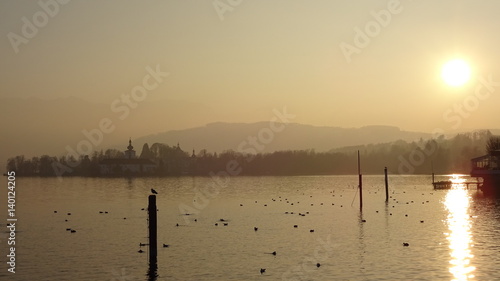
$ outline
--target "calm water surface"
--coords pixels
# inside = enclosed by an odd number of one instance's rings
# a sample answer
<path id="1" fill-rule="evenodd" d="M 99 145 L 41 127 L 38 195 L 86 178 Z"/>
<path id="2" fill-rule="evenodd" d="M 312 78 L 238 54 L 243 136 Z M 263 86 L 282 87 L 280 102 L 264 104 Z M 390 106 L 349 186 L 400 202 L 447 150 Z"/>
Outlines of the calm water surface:
<path id="1" fill-rule="evenodd" d="M 158 191 L 158 244 L 170 244 L 170 248 L 158 248 L 158 280 L 486 280 L 499 280 L 500 206 L 498 201 L 484 197 L 473 189 L 433 190 L 428 176 L 390 176 L 390 202 L 386 205 L 383 176 L 364 176 L 364 209 L 360 212 L 356 176 L 318 176 L 314 177 L 237 177 L 215 183 L 211 178 L 123 179 L 69 178 L 62 180 L 47 178 L 17 178 L 17 194 L 16 274 L 7 273 L 6 215 L 2 216 L 0 240 L 2 250 L 0 280 L 148 280 L 148 248 L 143 246 L 144 253 L 138 253 L 140 243 L 147 243 L 147 211 L 147 197 L 152 187 Z M 7 210 L 4 189 L 2 196 L 3 215 Z M 76 229 L 75 233 L 68 232 L 67 228 Z M 225 227 L 220 219 L 228 221 Z M 261 275 L 260 268 L 267 271 Z"/>

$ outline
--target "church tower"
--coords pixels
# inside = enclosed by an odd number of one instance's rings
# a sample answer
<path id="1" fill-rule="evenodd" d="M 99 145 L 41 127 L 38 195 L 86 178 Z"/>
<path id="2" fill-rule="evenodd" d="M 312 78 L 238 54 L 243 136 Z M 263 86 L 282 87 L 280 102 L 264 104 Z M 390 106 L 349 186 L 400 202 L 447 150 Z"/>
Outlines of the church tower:
<path id="1" fill-rule="evenodd" d="M 134 149 L 133 151 L 133 145 L 132 147 L 131 139 L 129 139 L 129 144 L 126 151 L 124 151 L 125 157 L 127 159 L 135 159 L 136 157 L 136 153 Z"/>

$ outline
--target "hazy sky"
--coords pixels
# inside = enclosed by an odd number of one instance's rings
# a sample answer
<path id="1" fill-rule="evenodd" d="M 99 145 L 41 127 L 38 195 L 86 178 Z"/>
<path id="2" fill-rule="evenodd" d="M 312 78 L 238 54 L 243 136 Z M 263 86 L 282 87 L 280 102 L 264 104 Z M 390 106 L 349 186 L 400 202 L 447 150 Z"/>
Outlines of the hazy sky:
<path id="1" fill-rule="evenodd" d="M 293 121 L 306 124 L 351 127 L 380 124 L 398 126 L 406 130 L 431 131 L 437 127 L 449 131 L 473 128 L 499 128 L 500 83 L 488 82 L 489 86 L 480 88 L 481 99 L 473 95 L 481 77 L 500 82 L 500 1 L 415 0 L 387 1 L 280 0 L 132 1 L 114 0 L 104 1 L 56 0 L 24 1 L 0 1 L 1 41 L 0 97 L 34 97 L 47 98 L 75 96 L 86 100 L 110 105 L 124 94 L 130 95 L 134 87 L 143 85 L 148 67 L 169 73 L 169 77 L 160 77 L 161 82 L 143 96 L 144 100 L 178 100 L 205 104 L 218 113 L 222 121 L 236 121 L 251 122 L 268 120 L 273 108 L 286 108 L 298 117 Z M 440 76 L 440 70 L 445 61 L 459 57 L 467 61 L 472 69 L 472 78 L 465 86 L 453 88 L 444 84 Z"/>

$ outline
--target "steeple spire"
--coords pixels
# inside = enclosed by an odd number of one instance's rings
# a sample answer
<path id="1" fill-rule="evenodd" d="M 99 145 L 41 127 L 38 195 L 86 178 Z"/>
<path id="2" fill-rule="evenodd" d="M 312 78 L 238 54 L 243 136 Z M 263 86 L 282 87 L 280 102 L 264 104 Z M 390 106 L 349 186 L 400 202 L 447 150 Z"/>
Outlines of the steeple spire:
<path id="1" fill-rule="evenodd" d="M 133 147 L 131 142 L 131 138 L 129 138 L 129 146 L 126 148 L 129 150 L 133 150 Z"/>
<path id="2" fill-rule="evenodd" d="M 129 145 L 127 146 L 127 150 L 124 152 L 125 156 L 125 158 L 132 159 L 133 159 L 137 156 L 135 156 L 135 151 L 133 149 L 134 147 L 132 145 L 131 138 L 129 138 Z"/>

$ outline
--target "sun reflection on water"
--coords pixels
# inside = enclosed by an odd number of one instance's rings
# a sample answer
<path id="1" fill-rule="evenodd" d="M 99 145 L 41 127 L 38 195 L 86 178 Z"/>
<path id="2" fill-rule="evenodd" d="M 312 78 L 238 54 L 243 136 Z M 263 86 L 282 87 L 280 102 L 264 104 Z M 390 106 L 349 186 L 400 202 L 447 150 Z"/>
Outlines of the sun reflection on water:
<path id="1" fill-rule="evenodd" d="M 463 175 L 456 174 L 452 174 L 450 180 L 451 181 L 453 185 L 452 188 L 455 189 L 459 189 L 466 186 L 465 185 L 466 179 L 461 176 Z"/>
<path id="2" fill-rule="evenodd" d="M 469 211 L 470 197 L 464 185 L 465 179 L 453 174 L 452 180 L 452 187 L 447 194 L 444 203 L 448 212 L 447 222 L 449 231 L 446 235 L 449 242 L 450 254 L 451 258 L 449 271 L 453 274 L 454 280 L 470 280 L 474 278 L 473 272 L 476 268 L 470 265 L 470 262 L 473 257 L 471 253 L 472 239 L 470 230 L 471 226 Z"/>

